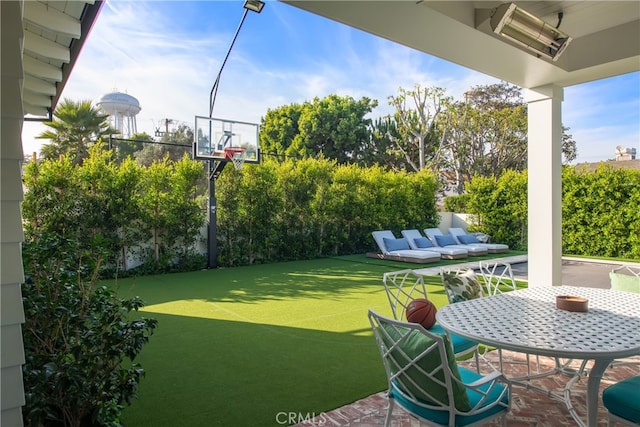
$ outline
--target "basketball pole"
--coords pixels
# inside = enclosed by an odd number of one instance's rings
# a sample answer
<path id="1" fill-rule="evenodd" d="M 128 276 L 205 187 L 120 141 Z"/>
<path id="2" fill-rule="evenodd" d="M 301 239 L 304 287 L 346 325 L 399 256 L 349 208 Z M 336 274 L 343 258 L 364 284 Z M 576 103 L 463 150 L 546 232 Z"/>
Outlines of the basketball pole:
<path id="1" fill-rule="evenodd" d="M 215 194 L 215 183 L 216 171 L 223 168 L 226 164 L 226 161 L 222 162 L 211 159 L 208 162 L 209 194 L 209 210 L 208 214 L 209 218 L 208 237 L 208 268 L 211 269 L 217 268 L 217 204 Z M 209 113 L 209 118 L 213 118 L 213 111 L 222 72 L 247 15 L 250 10 L 259 14 L 264 6 L 264 2 L 260 0 L 245 0 L 244 7 L 244 12 L 213 85 L 210 93 L 209 104 L 210 108 Z"/>
<path id="2" fill-rule="evenodd" d="M 217 211 L 216 213 L 217 203 L 215 195 L 215 178 L 216 160 L 208 160 L 209 190 L 209 216 L 208 239 L 208 268 L 213 269 L 217 268 Z"/>

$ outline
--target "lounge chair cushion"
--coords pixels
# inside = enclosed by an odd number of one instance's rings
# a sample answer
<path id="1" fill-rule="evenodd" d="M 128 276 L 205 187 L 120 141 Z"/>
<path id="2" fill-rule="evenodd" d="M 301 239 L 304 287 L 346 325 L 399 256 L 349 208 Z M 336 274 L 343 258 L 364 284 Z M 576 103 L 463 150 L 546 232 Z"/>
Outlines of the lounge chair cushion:
<path id="1" fill-rule="evenodd" d="M 406 238 L 397 239 L 390 230 L 381 230 L 372 232 L 373 237 L 381 253 L 371 253 L 366 255 L 380 259 L 391 259 L 402 262 L 425 263 L 438 261 L 442 257 L 439 253 L 426 250 L 413 250 L 408 247 L 408 242 Z M 400 247 L 405 249 L 396 249 Z M 391 243 L 391 247 L 387 246 Z"/>
<path id="2" fill-rule="evenodd" d="M 444 247 L 450 245 L 456 245 L 458 244 L 454 237 L 451 235 L 436 235 L 434 236 L 437 242 L 438 246 L 440 246 Z"/>
<path id="3" fill-rule="evenodd" d="M 414 241 L 415 245 L 419 248 L 432 248 L 434 247 L 433 243 L 427 238 L 425 237 L 421 237 L 419 238 L 415 238 Z"/>
<path id="4" fill-rule="evenodd" d="M 448 405 L 449 401 L 446 385 L 441 385 L 444 381 L 444 373 L 440 370 L 433 379 L 425 375 L 424 372 L 432 372 L 442 364 L 438 350 L 429 352 L 416 363 L 419 367 L 412 366 L 405 371 L 410 380 L 405 377 L 402 382 L 396 380 L 394 385 L 401 389 L 406 388 L 405 392 L 409 392 L 420 400 L 439 405 Z M 431 346 L 435 344 L 434 340 L 414 329 L 401 343 L 394 357 L 395 361 L 409 363 Z M 454 402 L 457 409 L 463 411 L 471 410 L 469 399 L 464 386 L 457 381 L 452 380 Z M 448 337 L 445 333 L 442 337 L 445 343 L 447 362 L 452 374 L 456 379 L 461 380 L 459 370 Z M 399 339 L 401 333 L 406 333 L 406 331 L 399 331 L 397 326 L 382 323 L 381 325 L 390 337 L 395 341 Z M 406 366 L 391 366 L 391 370 L 395 373 Z M 418 384 L 419 388 L 412 385 L 411 382 Z M 428 395 L 421 390 L 428 391 Z"/>
<path id="5" fill-rule="evenodd" d="M 475 273 L 472 269 L 469 269 L 463 273 L 449 272 L 442 272 L 442 281 L 446 291 L 450 303 L 454 303 L 483 297 L 482 285 L 480 283 Z"/>
<path id="6" fill-rule="evenodd" d="M 389 252 L 401 250 L 409 250 L 410 248 L 408 242 L 403 238 L 394 238 L 394 239 L 383 237 L 384 244 L 386 248 Z"/>
<path id="7" fill-rule="evenodd" d="M 459 241 L 463 244 L 469 244 L 480 243 L 476 236 L 472 235 L 461 235 L 457 236 Z"/>

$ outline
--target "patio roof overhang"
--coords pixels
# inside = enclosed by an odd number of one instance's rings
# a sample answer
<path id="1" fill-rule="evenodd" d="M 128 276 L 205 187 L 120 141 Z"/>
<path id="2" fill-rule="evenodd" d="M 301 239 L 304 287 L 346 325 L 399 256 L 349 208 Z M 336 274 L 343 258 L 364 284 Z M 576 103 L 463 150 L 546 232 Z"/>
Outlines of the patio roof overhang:
<path id="1" fill-rule="evenodd" d="M 21 66 L 24 74 L 22 99 L 24 114 L 33 118 L 48 118 L 55 108 L 90 30 L 97 17 L 104 0 L 86 0 L 84 1 L 27 1 L 23 2 L 22 21 L 10 21 L 13 27 L 7 31 L 23 31 L 23 49 L 22 64 L 16 61 L 10 64 L 15 67 Z M 3 37 L 5 32 L 3 21 Z"/>
<path id="2" fill-rule="evenodd" d="M 528 232 L 529 286 L 549 286 L 562 284 L 562 126 L 561 115 L 564 87 L 634 72 L 640 70 L 640 1 L 515 1 L 517 5 L 572 37 L 572 41 L 556 61 L 543 57 L 494 33 L 490 24 L 491 12 L 505 1 L 433 1 L 425 0 L 365 1 L 281 0 L 285 3 L 488 75 L 524 88 L 528 109 L 528 199 L 529 211 Z"/>
<path id="3" fill-rule="evenodd" d="M 551 84 L 564 87 L 640 70 L 640 3 L 635 1 L 519 1 L 515 3 L 554 26 L 559 22 L 558 13 L 563 12 L 559 28 L 574 39 L 557 61 L 536 57 L 533 53 L 493 33 L 489 21 L 492 10 L 504 2 L 496 1 L 363 1 L 281 0 L 286 3 L 310 12 L 398 43 L 525 88 L 533 88 Z"/>

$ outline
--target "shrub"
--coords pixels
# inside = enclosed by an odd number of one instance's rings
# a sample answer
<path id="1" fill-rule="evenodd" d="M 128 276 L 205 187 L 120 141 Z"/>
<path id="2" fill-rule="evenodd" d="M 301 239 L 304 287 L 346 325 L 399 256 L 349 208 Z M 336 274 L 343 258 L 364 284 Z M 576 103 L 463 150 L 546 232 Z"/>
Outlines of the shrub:
<path id="1" fill-rule="evenodd" d="M 640 171 L 626 168 L 616 169 L 606 164 L 601 164 L 596 171 L 590 172 L 584 167 L 563 168 L 563 253 L 633 259 L 640 259 L 640 214 L 638 208 L 640 204 Z"/>
<path id="2" fill-rule="evenodd" d="M 640 259 L 640 217 L 638 209 L 640 202 L 640 171 L 626 168 L 615 169 L 603 163 L 597 170 L 591 172 L 584 167 L 563 167 L 562 189 L 563 197 L 562 210 L 563 254 L 633 259 Z M 528 225 L 527 172 L 506 171 L 500 178 L 475 176 L 466 186 L 469 197 L 466 210 L 478 217 L 478 224 L 472 231 L 482 231 L 493 236 L 495 241 L 509 244 L 512 249 L 527 250 Z"/>
<path id="3" fill-rule="evenodd" d="M 27 280 L 23 288 L 23 301 L 25 313 L 24 335 L 25 363 L 23 367 L 26 403 L 22 410 L 26 426 L 118 426 L 121 410 L 137 396 L 137 385 L 145 371 L 134 360 L 157 326 L 156 319 L 135 318 L 130 315 L 144 305 L 140 298 L 119 299 L 111 289 L 96 284 L 101 259 L 86 258 L 76 242 L 50 233 L 29 236 L 23 250 Z"/>
<path id="4" fill-rule="evenodd" d="M 389 171 L 377 166 L 364 168 L 353 165 L 341 165 L 321 157 L 314 159 L 275 161 L 269 159 L 238 172 L 231 168 L 225 169 L 216 182 L 217 212 L 217 230 L 220 265 L 229 266 L 361 253 L 376 250 L 371 231 L 389 228 L 396 232 L 406 228 L 423 228 L 437 226 L 438 217 L 435 205 L 435 194 L 437 190 L 437 178 L 427 170 L 416 173 Z"/>
<path id="5" fill-rule="evenodd" d="M 467 204 L 468 211 L 478 217 L 478 224 L 471 229 L 471 231 L 479 231 L 491 235 L 494 241 L 507 244 L 514 250 L 527 250 L 527 226 L 528 222 L 527 199 L 527 171 L 519 172 L 507 170 L 500 178 L 475 176 L 466 186 L 469 196 Z"/>
<path id="6" fill-rule="evenodd" d="M 197 187 L 203 176 L 203 162 L 191 160 L 186 156 L 179 161 L 162 160 L 143 168 L 130 159 L 120 163 L 112 160 L 112 151 L 104 149 L 103 144 L 95 144 L 82 164 L 74 164 L 70 157 L 25 164 L 24 182 L 26 190 L 22 209 L 26 233 L 54 232 L 59 236 L 79 242 L 82 247 L 104 250 L 102 272 L 103 277 L 113 277 L 127 270 L 128 255 L 152 244 L 152 269 L 171 271 L 175 259 L 184 253 L 195 250 L 205 219 L 205 213 L 200 206 L 204 187 Z"/>
<path id="7" fill-rule="evenodd" d="M 467 204 L 471 196 L 468 194 L 463 194 L 455 196 L 449 196 L 444 199 L 444 212 L 464 213 L 468 213 Z"/>

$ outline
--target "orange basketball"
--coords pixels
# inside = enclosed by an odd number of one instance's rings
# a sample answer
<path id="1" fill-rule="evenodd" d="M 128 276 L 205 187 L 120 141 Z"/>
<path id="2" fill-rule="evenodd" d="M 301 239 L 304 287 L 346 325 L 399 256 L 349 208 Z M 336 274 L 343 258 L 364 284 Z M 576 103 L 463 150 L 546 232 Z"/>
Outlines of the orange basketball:
<path id="1" fill-rule="evenodd" d="M 427 299 L 423 298 L 418 298 L 409 303 L 406 309 L 406 316 L 408 322 L 421 324 L 426 329 L 430 329 L 436 322 L 436 317 L 437 309 L 433 303 Z"/>

